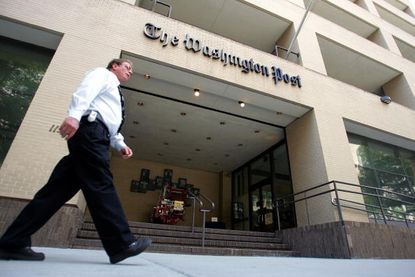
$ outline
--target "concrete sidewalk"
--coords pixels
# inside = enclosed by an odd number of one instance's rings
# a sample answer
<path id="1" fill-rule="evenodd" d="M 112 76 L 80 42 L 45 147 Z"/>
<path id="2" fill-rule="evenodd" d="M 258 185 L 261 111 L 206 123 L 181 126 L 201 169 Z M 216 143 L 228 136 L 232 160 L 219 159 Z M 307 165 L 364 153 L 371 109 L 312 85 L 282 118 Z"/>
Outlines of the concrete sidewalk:
<path id="1" fill-rule="evenodd" d="M 207 256 L 151 253 L 145 252 L 138 256 L 127 259 L 117 265 L 111 265 L 104 251 L 92 250 L 50 248 L 35 248 L 35 250 L 44 252 L 47 260 L 40 262 L 18 261 L 8 261 L 0 260 L 0 276 L 5 277 L 39 276 L 46 277 L 50 276 L 57 277 L 69 276 L 74 277 L 97 277 L 114 276 L 118 277 L 129 276 L 153 276 L 174 277 L 178 276 L 197 277 L 214 277 L 225 276 L 230 277 L 234 276 L 243 277 L 248 276 L 252 277 L 263 276 L 325 276 L 348 277 L 352 276 L 377 277 L 387 277 L 394 276 L 399 277 L 415 277 L 415 260 L 382 260 L 366 259 L 356 260 L 279 257 L 250 257 L 228 256 Z"/>

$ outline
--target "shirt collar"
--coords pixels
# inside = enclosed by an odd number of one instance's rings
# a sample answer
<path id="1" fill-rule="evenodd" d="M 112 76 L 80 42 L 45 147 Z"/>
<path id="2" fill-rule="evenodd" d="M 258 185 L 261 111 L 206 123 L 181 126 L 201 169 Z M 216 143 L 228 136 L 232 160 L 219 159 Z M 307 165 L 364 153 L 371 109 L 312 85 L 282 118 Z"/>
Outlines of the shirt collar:
<path id="1" fill-rule="evenodd" d="M 112 77 L 114 81 L 116 86 L 119 86 L 120 84 L 120 82 L 117 77 L 112 71 L 108 70 L 110 72 L 110 76 L 112 76 L 111 79 Z"/>

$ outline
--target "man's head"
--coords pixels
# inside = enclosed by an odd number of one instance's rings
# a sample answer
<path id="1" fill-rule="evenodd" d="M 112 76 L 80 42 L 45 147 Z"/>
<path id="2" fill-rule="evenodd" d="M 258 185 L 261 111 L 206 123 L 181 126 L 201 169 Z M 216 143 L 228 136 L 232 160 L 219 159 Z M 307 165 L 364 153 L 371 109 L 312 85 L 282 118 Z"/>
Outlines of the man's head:
<path id="1" fill-rule="evenodd" d="M 109 62 L 107 69 L 114 73 L 117 77 L 120 82 L 123 82 L 128 81 L 131 76 L 133 72 L 132 67 L 133 65 L 131 61 L 127 59 L 114 59 Z"/>

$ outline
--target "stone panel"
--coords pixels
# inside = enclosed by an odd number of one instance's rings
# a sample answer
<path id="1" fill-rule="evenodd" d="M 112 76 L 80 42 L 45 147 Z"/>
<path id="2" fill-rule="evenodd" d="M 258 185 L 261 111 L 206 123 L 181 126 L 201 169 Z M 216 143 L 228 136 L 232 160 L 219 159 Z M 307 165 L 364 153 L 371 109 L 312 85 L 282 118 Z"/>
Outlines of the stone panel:
<path id="1" fill-rule="evenodd" d="M 379 224 L 374 224 L 358 222 L 346 222 L 346 228 L 349 239 L 351 252 L 353 258 L 379 258 L 402 259 L 415 259 L 415 229 L 404 226 L 399 226 Z"/>
<path id="2" fill-rule="evenodd" d="M 415 259 L 415 229 L 404 226 L 387 225 L 346 221 L 343 226 L 340 222 L 336 222 L 288 229 L 277 232 L 282 238 L 283 242 L 289 244 L 293 251 L 298 252 L 300 256 L 307 257 L 338 258 L 373 258 L 396 259 Z"/>
<path id="3" fill-rule="evenodd" d="M 82 223 L 83 217 L 83 212 L 75 206 L 71 205 L 64 205 L 41 229 L 32 236 L 32 245 L 35 246 L 71 247 L 72 247 L 74 241 L 78 230 Z M 27 200 L 7 198 L 0 198 L 0 210 L 2 211 L 0 214 L 0 234 L 4 233 L 6 229 L 18 215 L 28 202 Z"/>
<path id="4" fill-rule="evenodd" d="M 278 232 L 278 236 L 282 237 L 283 242 L 289 244 L 292 250 L 298 252 L 300 256 L 307 257 L 334 258 L 350 258 L 350 254 L 349 254 L 344 230 L 342 228 L 341 223 L 337 222 L 333 223 L 329 223 L 314 225 L 282 230 Z"/>

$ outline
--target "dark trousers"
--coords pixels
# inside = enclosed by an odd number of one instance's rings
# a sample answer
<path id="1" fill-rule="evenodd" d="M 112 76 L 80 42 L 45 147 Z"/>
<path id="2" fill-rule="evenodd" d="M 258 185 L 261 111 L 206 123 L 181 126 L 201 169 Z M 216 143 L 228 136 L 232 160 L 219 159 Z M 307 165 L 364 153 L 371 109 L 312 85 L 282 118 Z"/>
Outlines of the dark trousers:
<path id="1" fill-rule="evenodd" d="M 106 126 L 99 121 L 88 122 L 84 117 L 81 121 L 80 127 L 73 137 L 68 141 L 69 154 L 61 159 L 54 169 L 46 185 L 37 192 L 32 201 L 26 206 L 0 239 L 0 248 L 17 248 L 31 246 L 30 236 L 38 230 L 69 200 L 80 190 L 82 190 L 95 225 L 107 254 L 111 256 L 121 251 L 135 240 L 130 230 L 120 202 L 113 183 L 113 178 L 109 168 L 109 136 Z"/>

